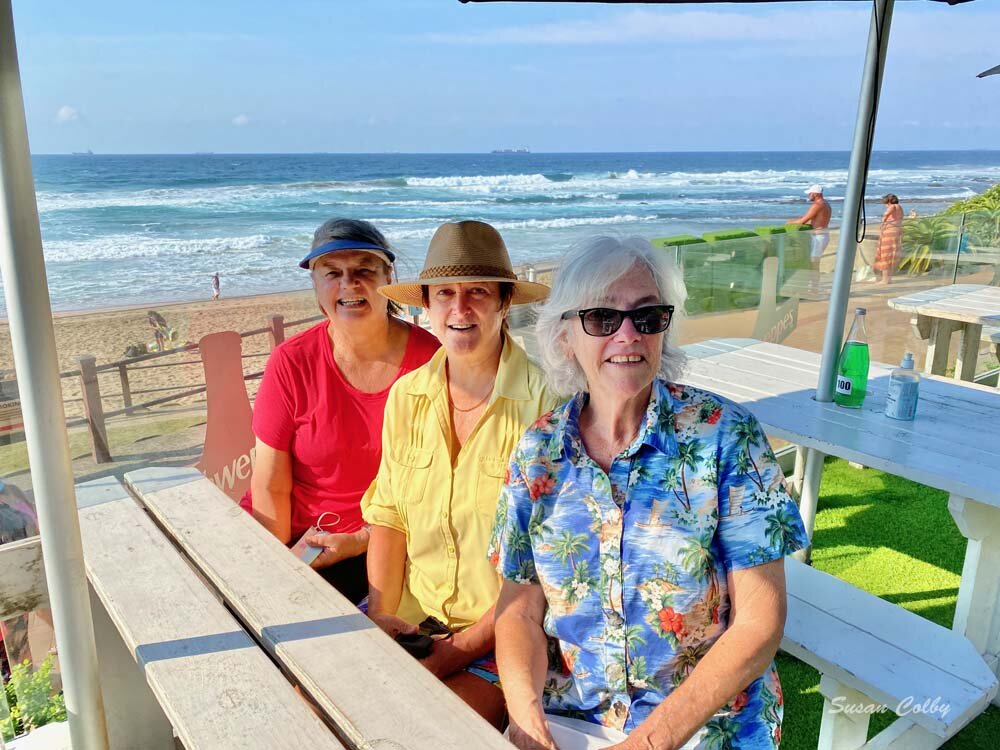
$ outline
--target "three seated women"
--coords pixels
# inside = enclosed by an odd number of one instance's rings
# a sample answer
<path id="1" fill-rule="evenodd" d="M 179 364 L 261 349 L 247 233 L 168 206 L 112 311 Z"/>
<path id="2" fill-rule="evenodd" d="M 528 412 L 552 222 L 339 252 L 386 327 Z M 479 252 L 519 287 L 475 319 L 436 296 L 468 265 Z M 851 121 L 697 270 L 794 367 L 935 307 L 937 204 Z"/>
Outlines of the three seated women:
<path id="1" fill-rule="evenodd" d="M 686 295 L 678 269 L 642 239 L 595 238 L 563 259 L 549 299 L 540 309 L 536 332 L 542 368 L 535 367 L 505 329 L 509 305 L 542 300 L 548 288 L 517 279 L 500 235 L 486 223 L 469 221 L 443 225 L 434 236 L 422 272 L 414 281 L 381 285 L 379 292 L 394 303 L 424 306 L 442 347 L 425 366 L 399 378 L 387 395 L 377 476 L 362 500 L 364 519 L 371 527 L 368 545 L 369 616 L 391 636 L 411 634 L 430 616 L 444 624 L 452 635 L 435 641 L 422 663 L 496 727 L 509 715 L 509 737 L 521 748 L 555 748 L 545 715 L 560 714 L 622 730 L 626 747 L 775 747 L 779 744 L 783 697 L 773 662 L 786 616 L 782 557 L 808 543 L 796 506 L 787 492 L 774 454 L 754 417 L 744 408 L 712 393 L 679 384 L 684 358 L 674 342 Z"/>

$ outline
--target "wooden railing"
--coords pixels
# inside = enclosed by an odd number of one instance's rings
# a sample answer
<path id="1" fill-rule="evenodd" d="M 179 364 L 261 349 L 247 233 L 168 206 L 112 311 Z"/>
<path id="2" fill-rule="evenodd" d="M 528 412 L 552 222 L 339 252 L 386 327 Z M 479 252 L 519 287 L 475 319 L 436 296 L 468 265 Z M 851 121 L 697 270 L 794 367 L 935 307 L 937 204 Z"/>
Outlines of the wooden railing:
<path id="1" fill-rule="evenodd" d="M 87 425 L 91 441 L 93 458 L 98 464 L 112 461 L 107 438 L 107 420 L 123 415 L 131 416 L 139 410 L 161 405 L 203 393 L 207 390 L 203 381 L 194 386 L 180 385 L 134 389 L 129 374 L 142 370 L 191 366 L 201 367 L 201 360 L 171 361 L 166 359 L 198 351 L 198 344 L 190 343 L 165 351 L 148 353 L 98 365 L 95 355 L 87 354 L 77 357 L 78 368 L 61 372 L 60 379 L 79 378 L 80 399 L 70 398 L 64 399 L 64 403 L 82 402 L 83 416 L 66 420 L 67 429 Z M 267 316 L 267 325 L 238 334 L 244 339 L 267 334 L 269 348 L 266 352 L 243 354 L 243 360 L 266 358 L 277 345 L 283 342 L 289 329 L 321 320 L 323 316 L 317 315 L 288 322 L 279 313 Z M 120 390 L 112 392 L 101 388 L 101 377 L 116 373 Z M 104 409 L 104 400 L 121 399 L 122 406 L 108 411 Z M 245 381 L 261 377 L 262 368 L 244 374 Z M 6 439 L 11 442 L 23 441 L 23 433 L 13 433 Z M 164 393 L 155 397 L 137 402 L 137 398 Z"/>

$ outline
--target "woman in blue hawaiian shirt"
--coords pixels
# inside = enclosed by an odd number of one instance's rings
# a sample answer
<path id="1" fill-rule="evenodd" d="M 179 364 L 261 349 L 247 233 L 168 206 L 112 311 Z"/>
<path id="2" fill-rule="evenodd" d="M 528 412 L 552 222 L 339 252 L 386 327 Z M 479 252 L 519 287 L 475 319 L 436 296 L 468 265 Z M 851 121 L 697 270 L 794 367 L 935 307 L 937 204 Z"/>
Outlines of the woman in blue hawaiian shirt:
<path id="1" fill-rule="evenodd" d="M 496 617 L 497 660 L 510 716 L 512 741 L 521 748 L 555 748 L 544 713 L 578 718 L 624 731 L 629 738 L 615 748 L 774 748 L 779 744 L 783 699 L 773 661 L 786 618 L 783 557 L 808 543 L 803 526 L 770 446 L 755 418 L 743 407 L 706 391 L 678 384 L 684 356 L 671 342 L 687 294 L 675 265 L 644 240 L 601 237 L 581 245 L 564 260 L 536 326 L 541 358 L 551 389 L 574 397 L 531 427 L 514 451 L 498 507 L 490 556 L 504 580 Z"/>

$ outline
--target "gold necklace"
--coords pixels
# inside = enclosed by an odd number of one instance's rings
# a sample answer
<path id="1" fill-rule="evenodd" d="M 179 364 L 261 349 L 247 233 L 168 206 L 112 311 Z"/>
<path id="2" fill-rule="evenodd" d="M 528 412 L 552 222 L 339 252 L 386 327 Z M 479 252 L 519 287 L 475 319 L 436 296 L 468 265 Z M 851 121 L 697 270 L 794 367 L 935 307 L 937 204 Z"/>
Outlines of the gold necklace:
<path id="1" fill-rule="evenodd" d="M 472 406 L 467 408 L 461 408 L 456 405 L 451 396 L 450 388 L 448 394 L 449 402 L 454 410 L 461 413 L 467 413 L 473 411 L 485 403 L 492 393 L 495 382 L 495 377 L 486 393 L 486 394 L 482 399 Z"/>

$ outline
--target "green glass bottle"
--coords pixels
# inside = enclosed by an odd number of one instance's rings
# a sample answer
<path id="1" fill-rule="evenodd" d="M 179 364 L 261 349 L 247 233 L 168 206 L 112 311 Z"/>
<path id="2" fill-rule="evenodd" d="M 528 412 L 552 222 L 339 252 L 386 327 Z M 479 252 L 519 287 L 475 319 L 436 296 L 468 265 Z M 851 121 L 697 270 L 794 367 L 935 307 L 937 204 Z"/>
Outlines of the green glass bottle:
<path id="1" fill-rule="evenodd" d="M 869 366 L 869 351 L 866 327 L 866 308 L 858 307 L 855 311 L 855 316 L 838 362 L 838 370 L 834 400 L 838 405 L 850 408 L 861 408 L 866 395 Z"/>

